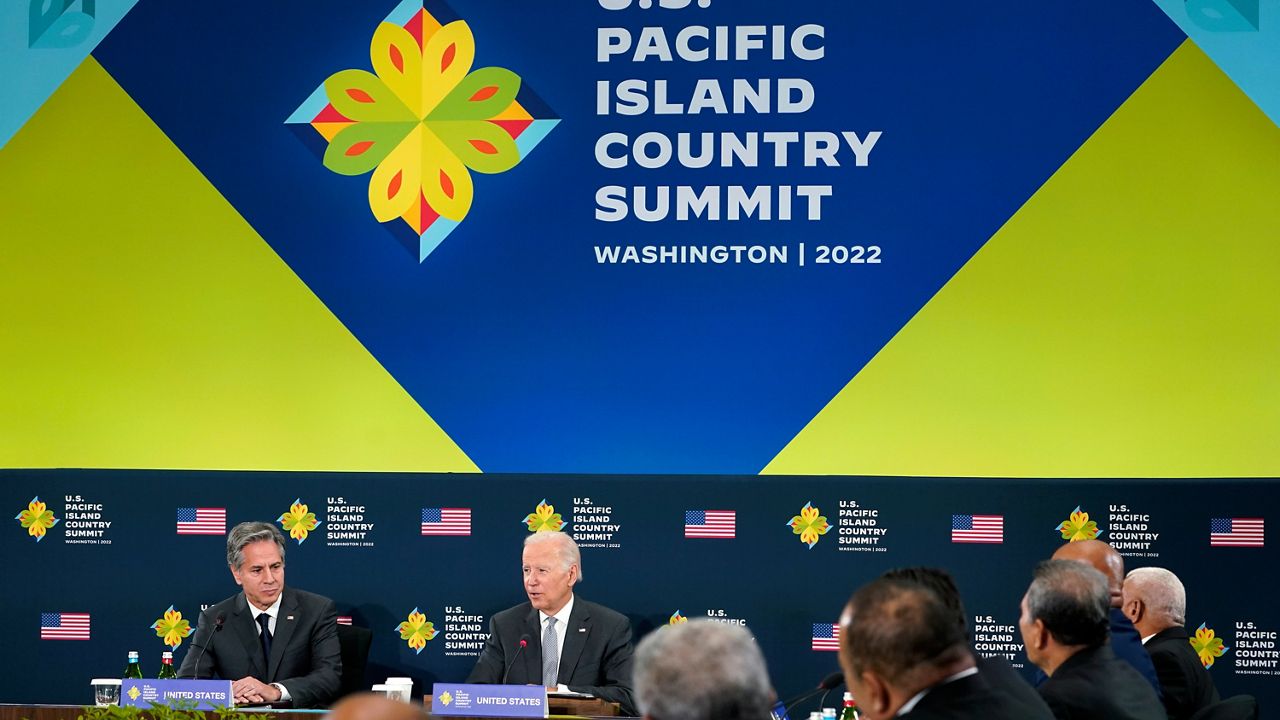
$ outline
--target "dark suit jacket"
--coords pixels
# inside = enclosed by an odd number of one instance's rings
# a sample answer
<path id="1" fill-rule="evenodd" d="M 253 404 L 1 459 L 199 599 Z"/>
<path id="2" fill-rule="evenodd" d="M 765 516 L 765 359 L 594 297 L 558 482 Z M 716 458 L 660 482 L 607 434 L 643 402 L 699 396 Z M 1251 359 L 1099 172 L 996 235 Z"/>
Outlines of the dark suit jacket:
<path id="1" fill-rule="evenodd" d="M 1184 627 L 1178 626 L 1169 628 L 1153 636 L 1145 646 L 1152 659 L 1164 693 L 1163 700 L 1170 720 L 1187 720 L 1199 710 L 1220 701 L 1220 697 L 1209 672 L 1204 668 L 1196 652 L 1189 643 L 1189 635 Z"/>
<path id="2" fill-rule="evenodd" d="M 575 596 L 574 604 L 565 633 L 558 682 L 577 692 L 589 694 L 611 702 L 618 702 L 624 715 L 636 715 L 631 685 L 633 654 L 631 626 L 626 617 L 612 610 Z M 490 619 L 490 634 L 480 658 L 468 679 L 470 683 L 501 683 L 505 672 L 508 684 L 542 684 L 541 622 L 538 611 L 527 602 L 496 614 Z M 515 657 L 522 635 L 529 635 L 528 645 L 519 657 Z"/>
<path id="3" fill-rule="evenodd" d="M 1024 708 L 1023 716 L 1027 718 L 1052 718 L 1052 713 L 1034 687 L 1003 657 L 994 657 L 990 658 L 979 658 L 976 663 L 981 676 L 992 689 L 1008 698 L 1015 704 Z"/>
<path id="4" fill-rule="evenodd" d="M 1151 687 L 1129 664 L 1116 657 L 1109 644 L 1082 650 L 1066 660 L 1039 689 L 1057 720 L 1165 720 L 1166 716 L 1163 706 Z"/>
<path id="5" fill-rule="evenodd" d="M 1141 636 L 1130 620 L 1124 614 L 1119 608 L 1111 608 L 1109 615 L 1110 644 L 1115 655 L 1135 669 L 1152 686 L 1158 697 L 1163 697 L 1162 689 L 1150 656 L 1141 642 Z M 1037 670 L 1033 684 L 1038 688 L 1048 679 L 1042 671 Z"/>
<path id="6" fill-rule="evenodd" d="M 912 710 L 901 717 L 917 720 L 1048 720 L 1053 717 L 1048 708 L 1039 698 L 1033 698 L 1032 705 L 992 687 L 980 666 L 979 673 L 933 687 L 916 705 Z"/>
<path id="7" fill-rule="evenodd" d="M 279 683 L 287 689 L 295 707 L 325 707 L 336 695 L 340 686 L 341 664 L 334 603 L 329 599 L 285 586 L 274 633 L 269 663 L 264 665 L 257 627 L 244 594 L 240 593 L 209 608 L 202 613 L 195 636 L 179 670 L 179 677 L 196 677 L 196 663 L 201 678 L 215 677 L 233 680 L 251 676 L 265 683 Z M 215 630 L 218 616 L 224 617 L 222 630 Z"/>

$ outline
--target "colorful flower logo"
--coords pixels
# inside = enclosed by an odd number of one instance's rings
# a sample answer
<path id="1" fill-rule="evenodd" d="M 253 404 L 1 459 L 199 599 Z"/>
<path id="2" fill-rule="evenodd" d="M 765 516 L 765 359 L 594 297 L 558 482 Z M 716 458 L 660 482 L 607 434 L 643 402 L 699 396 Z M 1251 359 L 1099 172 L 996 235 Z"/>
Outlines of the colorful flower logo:
<path id="1" fill-rule="evenodd" d="M 688 619 L 677 610 L 669 618 L 668 625 L 674 625 L 687 623 Z"/>
<path id="2" fill-rule="evenodd" d="M 176 650 L 184 638 L 188 637 L 192 631 L 188 620 L 184 619 L 181 612 L 175 610 L 172 604 L 161 618 L 155 621 L 151 627 L 171 650 Z"/>
<path id="3" fill-rule="evenodd" d="M 561 515 L 555 512 L 554 506 L 547 504 L 545 497 L 536 507 L 535 512 L 528 514 L 524 520 L 529 532 L 551 532 L 560 531 L 564 525 Z"/>
<path id="4" fill-rule="evenodd" d="M 807 502 L 798 515 L 793 516 L 787 525 L 791 527 L 793 534 L 799 535 L 801 542 L 807 544 L 811 550 L 821 537 L 831 529 L 826 517 L 820 515 L 820 510 Z"/>
<path id="5" fill-rule="evenodd" d="M 290 510 L 281 515 L 277 520 L 284 530 L 288 531 L 291 537 L 297 540 L 299 544 L 305 541 L 309 533 L 317 528 L 320 524 L 314 513 L 309 512 L 307 504 L 302 504 L 299 497 L 291 505 Z"/>
<path id="6" fill-rule="evenodd" d="M 1068 519 L 1059 524 L 1056 529 L 1061 534 L 1061 538 L 1073 542 L 1096 539 L 1099 533 L 1096 521 L 1091 521 L 1087 512 L 1082 512 L 1078 505 Z"/>
<path id="7" fill-rule="evenodd" d="M 395 630 L 399 633 L 401 640 L 406 640 L 409 648 L 414 650 L 417 655 L 425 648 L 427 642 L 433 639 L 437 633 L 432 622 L 426 621 L 426 617 L 416 606 L 409 614 L 407 620 L 400 623 Z"/>
<path id="8" fill-rule="evenodd" d="M 442 704 L 446 706 L 450 705 L 453 700 L 452 696 L 447 690 L 441 694 L 439 698 Z"/>
<path id="9" fill-rule="evenodd" d="M 500 66 L 473 69 L 477 48 L 470 26 L 461 19 L 443 23 L 423 7 L 423 0 L 403 0 L 374 31 L 369 50 L 373 72 L 349 68 L 333 74 L 285 122 L 299 129 L 309 126 L 327 142 L 322 164 L 335 173 L 351 176 L 371 173 L 367 196 L 373 216 L 383 224 L 400 218 L 414 233 L 420 262 L 468 215 L 475 191 L 471 173 L 494 174 L 513 169 L 559 122 L 551 117 L 535 118 L 530 109 L 549 117 L 538 98 L 525 88 L 519 75 Z"/>
<path id="10" fill-rule="evenodd" d="M 34 537 L 38 543 L 44 538 L 48 530 L 57 524 L 58 520 L 37 495 L 29 503 L 28 508 L 19 513 L 15 518 L 30 536 Z"/>
<path id="11" fill-rule="evenodd" d="M 1213 629 L 1207 628 L 1204 622 L 1197 629 L 1194 636 L 1188 640 L 1199 657 L 1202 664 L 1206 669 L 1212 667 L 1216 659 L 1224 654 L 1229 648 L 1224 645 L 1222 639 L 1216 637 Z"/>

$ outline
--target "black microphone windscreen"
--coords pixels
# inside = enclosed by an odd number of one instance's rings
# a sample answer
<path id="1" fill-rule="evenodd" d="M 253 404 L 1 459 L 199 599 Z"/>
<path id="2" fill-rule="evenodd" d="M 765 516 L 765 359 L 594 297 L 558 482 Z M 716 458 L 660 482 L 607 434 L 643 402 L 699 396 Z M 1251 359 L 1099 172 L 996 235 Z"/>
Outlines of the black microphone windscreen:
<path id="1" fill-rule="evenodd" d="M 819 685 L 818 688 L 822 690 L 830 690 L 836 688 L 844 683 L 844 677 L 842 672 L 834 672 L 823 679 Z"/>

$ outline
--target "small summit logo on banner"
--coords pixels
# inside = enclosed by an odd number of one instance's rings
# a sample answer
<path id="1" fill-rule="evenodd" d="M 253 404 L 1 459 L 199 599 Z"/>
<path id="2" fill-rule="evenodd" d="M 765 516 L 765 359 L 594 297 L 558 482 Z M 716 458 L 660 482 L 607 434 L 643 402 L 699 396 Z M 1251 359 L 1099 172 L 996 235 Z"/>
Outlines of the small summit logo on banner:
<path id="1" fill-rule="evenodd" d="M 14 517 L 25 531 L 38 542 L 43 540 L 48 530 L 55 526 L 59 521 L 40 498 L 36 495 L 29 503 L 27 508 Z"/>
<path id="2" fill-rule="evenodd" d="M 1091 520 L 1088 513 L 1082 510 L 1079 505 L 1070 514 L 1067 520 L 1063 521 L 1055 528 L 1060 534 L 1062 539 L 1074 542 L 1096 539 L 1100 532 L 1096 522 Z"/>
<path id="3" fill-rule="evenodd" d="M 150 627 L 155 630 L 156 636 L 162 638 L 164 643 L 172 650 L 176 650 L 182 642 L 182 640 L 190 635 L 192 631 L 188 620 L 183 618 L 182 612 L 178 611 L 171 605 L 164 613 L 162 617 L 156 620 Z"/>
<path id="4" fill-rule="evenodd" d="M 555 507 L 547 502 L 545 498 L 536 506 L 534 512 L 528 514 L 523 521 L 529 532 L 554 532 L 561 531 L 565 524 L 560 513 L 555 513 Z"/>
<path id="5" fill-rule="evenodd" d="M 1203 622 L 1197 629 L 1194 636 L 1188 640 L 1196 652 L 1203 666 L 1207 669 L 1213 666 L 1216 659 L 1223 656 L 1229 649 L 1224 644 L 1222 639 L 1215 636 L 1215 631 Z"/>
<path id="6" fill-rule="evenodd" d="M 440 2 L 430 3 L 434 11 L 426 10 L 426 0 L 402 0 L 374 30 L 369 50 L 373 71 L 346 69 L 331 74 L 286 120 L 304 142 L 316 149 L 325 167 L 339 175 L 356 176 L 372 173 L 366 190 L 370 209 L 377 222 L 390 224 L 402 243 L 423 261 L 467 216 L 475 195 L 472 173 L 495 174 L 511 170 L 541 142 L 559 121 L 514 71 L 495 66 L 473 69 L 478 47 L 470 26 Z M 490 206 L 501 212 L 502 201 Z"/>
<path id="7" fill-rule="evenodd" d="M 297 498 L 291 505 L 289 510 L 281 515 L 277 520 L 285 531 L 300 544 L 306 540 L 310 532 L 316 530 L 320 524 L 314 513 L 309 511 L 307 504 L 302 503 L 301 499 Z"/>
<path id="8" fill-rule="evenodd" d="M 688 618 L 681 614 L 680 610 L 676 610 L 669 618 L 667 624 L 672 625 L 683 624 L 688 622 Z"/>
<path id="9" fill-rule="evenodd" d="M 401 639 L 406 641 L 408 647 L 418 655 L 426 646 L 427 642 L 435 638 L 437 634 L 434 624 L 426 619 L 426 615 L 420 611 L 416 606 L 408 615 L 406 620 L 398 624 L 395 630 L 399 635 Z"/>
<path id="10" fill-rule="evenodd" d="M 792 528 L 793 534 L 798 535 L 801 542 L 805 544 L 811 549 L 816 545 L 823 535 L 827 534 L 831 527 L 826 518 L 820 514 L 820 509 L 813 506 L 811 502 L 807 502 L 798 515 L 794 516 L 785 524 Z"/>

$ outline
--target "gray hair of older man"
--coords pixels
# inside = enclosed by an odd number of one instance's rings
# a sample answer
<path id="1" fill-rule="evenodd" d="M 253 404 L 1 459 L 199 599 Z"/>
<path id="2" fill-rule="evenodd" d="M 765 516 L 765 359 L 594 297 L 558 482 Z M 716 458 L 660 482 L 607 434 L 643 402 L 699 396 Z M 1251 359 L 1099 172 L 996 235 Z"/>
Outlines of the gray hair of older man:
<path id="1" fill-rule="evenodd" d="M 541 544 L 552 543 L 556 545 L 557 554 L 561 563 L 561 569 L 566 571 L 573 565 L 578 565 L 577 582 L 582 582 L 583 574 L 580 551 L 578 546 L 572 537 L 563 532 L 535 532 L 526 537 L 523 543 L 524 548 Z"/>
<path id="2" fill-rule="evenodd" d="M 641 714 L 652 720 L 768 720 L 775 696 L 763 657 L 755 641 L 745 627 L 704 620 L 695 621 L 663 627 L 645 637 L 637 647 L 633 679 L 636 702 Z"/>
<path id="3" fill-rule="evenodd" d="M 229 533 L 227 539 L 227 561 L 229 566 L 238 570 L 244 562 L 243 548 L 252 543 L 263 541 L 274 541 L 278 547 L 282 563 L 285 557 L 285 539 L 281 531 L 274 525 L 263 522 L 250 521 L 238 524 Z"/>
<path id="4" fill-rule="evenodd" d="M 1126 592 L 1131 592 L 1141 599 L 1152 614 L 1177 626 L 1185 626 L 1186 604 L 1186 592 L 1184 586 L 1175 574 L 1164 568 L 1152 567 L 1134 569 L 1126 577 L 1125 584 Z"/>
<path id="5" fill-rule="evenodd" d="M 1107 577 L 1090 565 L 1072 560 L 1046 560 L 1036 567 L 1033 580 L 1026 594 L 1027 609 L 1032 620 L 1041 620 L 1054 639 L 1061 645 L 1095 647 L 1107 643 L 1109 632 L 1110 593 Z"/>

